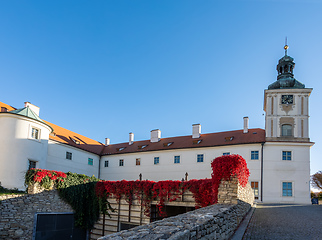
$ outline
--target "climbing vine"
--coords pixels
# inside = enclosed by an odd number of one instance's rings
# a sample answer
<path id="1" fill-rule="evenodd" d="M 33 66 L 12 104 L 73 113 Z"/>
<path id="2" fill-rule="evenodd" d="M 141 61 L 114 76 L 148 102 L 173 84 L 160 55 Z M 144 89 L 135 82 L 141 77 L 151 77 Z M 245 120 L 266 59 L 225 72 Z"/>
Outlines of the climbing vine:
<path id="1" fill-rule="evenodd" d="M 148 216 L 150 213 L 150 206 L 152 201 L 158 201 L 157 205 L 160 217 L 166 217 L 164 210 L 165 201 L 174 201 L 181 197 L 186 190 L 191 191 L 196 203 L 196 208 L 203 207 L 214 204 L 218 202 L 218 189 L 222 180 L 228 180 L 236 176 L 240 184 L 244 187 L 248 181 L 249 173 L 246 162 L 240 155 L 229 155 L 218 157 L 212 161 L 211 165 L 212 171 L 212 179 L 206 179 L 183 181 L 160 181 L 156 182 L 147 180 L 141 181 L 128 181 L 124 180 L 120 181 L 103 181 L 96 178 L 94 176 L 90 177 L 82 174 L 68 173 L 38 169 L 31 169 L 26 173 L 25 180 L 26 185 L 38 183 L 45 188 L 49 189 L 53 186 L 58 189 L 60 197 L 72 206 L 75 212 L 75 219 L 76 225 L 86 229 L 91 229 L 101 213 L 109 214 L 113 210 L 108 200 L 110 198 L 114 198 L 119 202 L 124 198 L 129 205 L 132 205 L 134 198 L 138 199 L 140 203 L 144 208 L 144 213 Z"/>
<path id="2" fill-rule="evenodd" d="M 72 172 L 65 173 L 57 171 L 52 171 L 41 169 L 29 169 L 25 175 L 25 185 L 31 185 L 38 183 L 42 187 L 46 189 L 51 189 L 55 188 L 58 190 L 59 196 L 73 208 L 74 212 L 76 226 L 86 229 L 91 229 L 96 221 L 98 220 L 100 212 L 106 212 L 112 207 L 103 199 L 99 199 L 95 191 L 96 183 L 100 180 L 93 176 L 91 177 L 82 174 L 70 173 Z"/>
<path id="3" fill-rule="evenodd" d="M 218 189 L 220 184 L 222 180 L 230 180 L 232 176 L 233 177 L 236 176 L 241 186 L 245 187 L 248 181 L 249 175 L 250 175 L 249 170 L 247 167 L 247 165 L 246 161 L 242 156 L 238 155 L 224 155 L 226 156 L 222 156 L 218 157 L 212 161 L 211 165 L 212 169 L 212 174 L 214 194 L 214 203 L 218 203 Z"/>

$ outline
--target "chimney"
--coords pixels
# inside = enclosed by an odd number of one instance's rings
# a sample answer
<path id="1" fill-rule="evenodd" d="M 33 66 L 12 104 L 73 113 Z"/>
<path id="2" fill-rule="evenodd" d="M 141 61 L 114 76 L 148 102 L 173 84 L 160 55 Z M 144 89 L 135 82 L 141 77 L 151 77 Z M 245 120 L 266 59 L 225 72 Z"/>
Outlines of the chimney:
<path id="1" fill-rule="evenodd" d="M 40 108 L 34 105 L 29 102 L 25 102 L 24 105 L 25 103 L 24 107 L 28 107 L 34 112 L 37 114 L 38 117 L 39 115 Z"/>
<path id="2" fill-rule="evenodd" d="M 105 138 L 105 146 L 111 145 L 110 144 L 110 139 L 109 138 Z"/>
<path id="3" fill-rule="evenodd" d="M 200 138 L 201 130 L 201 125 L 199 124 L 193 124 L 192 127 L 192 138 Z"/>
<path id="4" fill-rule="evenodd" d="M 134 133 L 130 132 L 129 135 L 129 145 L 132 145 L 134 141 Z"/>
<path id="5" fill-rule="evenodd" d="M 161 131 L 158 129 L 154 129 L 156 130 L 151 130 L 151 137 L 150 142 L 159 142 L 161 137 Z"/>
<path id="6" fill-rule="evenodd" d="M 243 133 L 248 133 L 249 123 L 249 119 L 247 116 L 243 118 L 244 120 L 244 128 Z"/>

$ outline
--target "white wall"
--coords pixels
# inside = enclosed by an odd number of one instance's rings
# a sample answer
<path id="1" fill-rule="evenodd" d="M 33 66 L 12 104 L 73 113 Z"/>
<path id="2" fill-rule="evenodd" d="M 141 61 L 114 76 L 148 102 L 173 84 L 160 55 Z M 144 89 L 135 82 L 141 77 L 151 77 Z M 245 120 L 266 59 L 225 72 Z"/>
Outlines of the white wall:
<path id="1" fill-rule="evenodd" d="M 210 178 L 212 170 L 210 165 L 212 160 L 226 152 L 230 152 L 230 154 L 238 154 L 244 157 L 251 171 L 250 179 L 259 179 L 260 160 L 250 160 L 251 156 L 251 151 L 259 151 L 259 155 L 260 157 L 261 145 L 259 144 L 247 144 L 243 145 L 234 145 L 218 147 L 199 148 L 156 151 L 138 153 L 124 154 L 119 154 L 111 156 L 103 156 L 101 162 L 101 178 L 107 180 L 120 180 L 124 179 L 129 180 L 135 180 L 139 178 L 139 174 L 142 173 L 142 178 L 155 181 L 162 180 L 180 180 L 185 177 L 187 171 L 189 175 L 188 178 L 193 179 Z M 204 162 L 200 163 L 197 162 L 197 154 L 204 154 Z M 180 164 L 174 164 L 174 156 L 177 156 L 180 155 Z M 161 162 L 157 165 L 154 165 L 154 157 L 159 157 Z M 141 158 L 141 165 L 136 166 L 136 158 Z M 119 166 L 119 159 L 124 159 L 124 167 Z M 104 163 L 107 159 L 109 162 L 109 167 L 104 167 Z"/>
<path id="2" fill-rule="evenodd" d="M 53 170 L 66 172 L 70 171 L 75 173 L 84 174 L 90 176 L 95 175 L 95 177 L 99 177 L 98 176 L 99 156 L 95 154 L 70 146 L 55 141 L 49 140 L 48 150 L 47 165 L 47 170 Z M 66 152 L 72 152 L 72 160 L 66 159 Z M 93 165 L 88 165 L 88 158 L 93 158 Z"/>
<path id="3" fill-rule="evenodd" d="M 264 149 L 264 171 L 263 202 L 286 202 L 310 204 L 310 151 L 311 143 L 266 142 Z M 293 197 L 282 197 L 282 182 L 293 182 Z M 292 156 L 292 160 L 282 160 L 282 151 L 291 151 Z"/>
<path id="4" fill-rule="evenodd" d="M 47 152 L 49 134 L 51 130 L 48 126 L 32 119 L 18 115 L 6 113 L 2 113 L 0 116 L 0 180 L 3 186 L 7 188 L 12 188 L 25 189 L 24 184 L 24 176 L 29 166 L 29 160 L 36 161 L 36 168 L 46 168 Z M 40 129 L 40 139 L 38 140 L 31 138 L 31 128 L 34 127 Z"/>

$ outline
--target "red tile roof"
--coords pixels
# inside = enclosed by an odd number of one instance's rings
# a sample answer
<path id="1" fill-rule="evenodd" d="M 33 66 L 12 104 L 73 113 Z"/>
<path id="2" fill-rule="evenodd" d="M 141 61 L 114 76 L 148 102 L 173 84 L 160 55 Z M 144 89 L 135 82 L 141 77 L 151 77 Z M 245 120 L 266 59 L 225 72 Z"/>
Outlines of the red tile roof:
<path id="1" fill-rule="evenodd" d="M 65 144 L 84 150 L 93 153 L 100 155 L 100 154 L 105 146 L 103 144 L 99 142 L 81 135 L 61 127 L 51 123 L 44 120 L 45 123 L 52 127 L 54 131 L 51 135 L 50 133 L 49 139 Z M 4 103 L 0 102 L 0 110 L 2 106 L 3 107 L 7 108 L 9 112 L 16 109 Z"/>
<path id="2" fill-rule="evenodd" d="M 244 134 L 242 130 L 231 131 L 214 133 L 205 134 L 201 134 L 200 138 L 193 139 L 191 135 L 185 136 L 174 137 L 166 138 L 161 138 L 160 142 L 151 143 L 150 140 L 136 141 L 130 146 L 128 142 L 124 143 L 110 145 L 105 147 L 101 155 L 108 155 L 129 153 L 153 151 L 164 150 L 177 149 L 192 148 L 209 147 L 230 145 L 245 144 L 260 143 L 265 142 L 265 130 L 257 128 L 253 129 L 249 129 L 249 132 Z M 198 143 L 199 139 L 201 141 Z M 168 146 L 169 142 L 171 144 Z M 143 148 L 142 146 L 147 146 Z"/>
<path id="3" fill-rule="evenodd" d="M 48 137 L 52 140 L 78 148 L 99 155 L 106 155 L 153 151 L 163 150 L 178 149 L 192 148 L 209 147 L 231 145 L 243 144 L 260 143 L 265 142 L 265 130 L 257 128 L 255 129 L 249 129 L 249 132 L 244 134 L 242 130 L 213 133 L 205 134 L 201 134 L 200 138 L 193 139 L 191 135 L 166 138 L 161 138 L 160 142 L 151 143 L 150 140 L 136 141 L 131 145 L 127 142 L 105 146 L 99 142 L 76 133 L 56 125 L 46 121 L 44 121 L 54 129 L 54 132 Z M 16 109 L 4 103 L 0 102 L 0 107 L 6 107 L 9 111 Z"/>
<path id="4" fill-rule="evenodd" d="M 56 125 L 44 120 L 44 122 L 51 126 L 54 130 L 52 134 L 50 134 L 49 139 L 78 148 L 90 152 L 100 155 L 104 147 L 105 146 L 101 143 L 92 139 L 88 138 L 84 136 L 71 131 Z"/>

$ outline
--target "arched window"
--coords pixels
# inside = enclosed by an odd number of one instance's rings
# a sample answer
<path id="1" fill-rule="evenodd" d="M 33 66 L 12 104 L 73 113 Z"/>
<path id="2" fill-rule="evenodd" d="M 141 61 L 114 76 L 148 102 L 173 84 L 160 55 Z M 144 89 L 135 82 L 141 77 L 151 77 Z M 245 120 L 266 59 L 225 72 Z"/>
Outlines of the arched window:
<path id="1" fill-rule="evenodd" d="M 292 125 L 288 124 L 284 124 L 283 126 L 282 124 L 282 136 L 293 136 L 292 131 Z"/>

